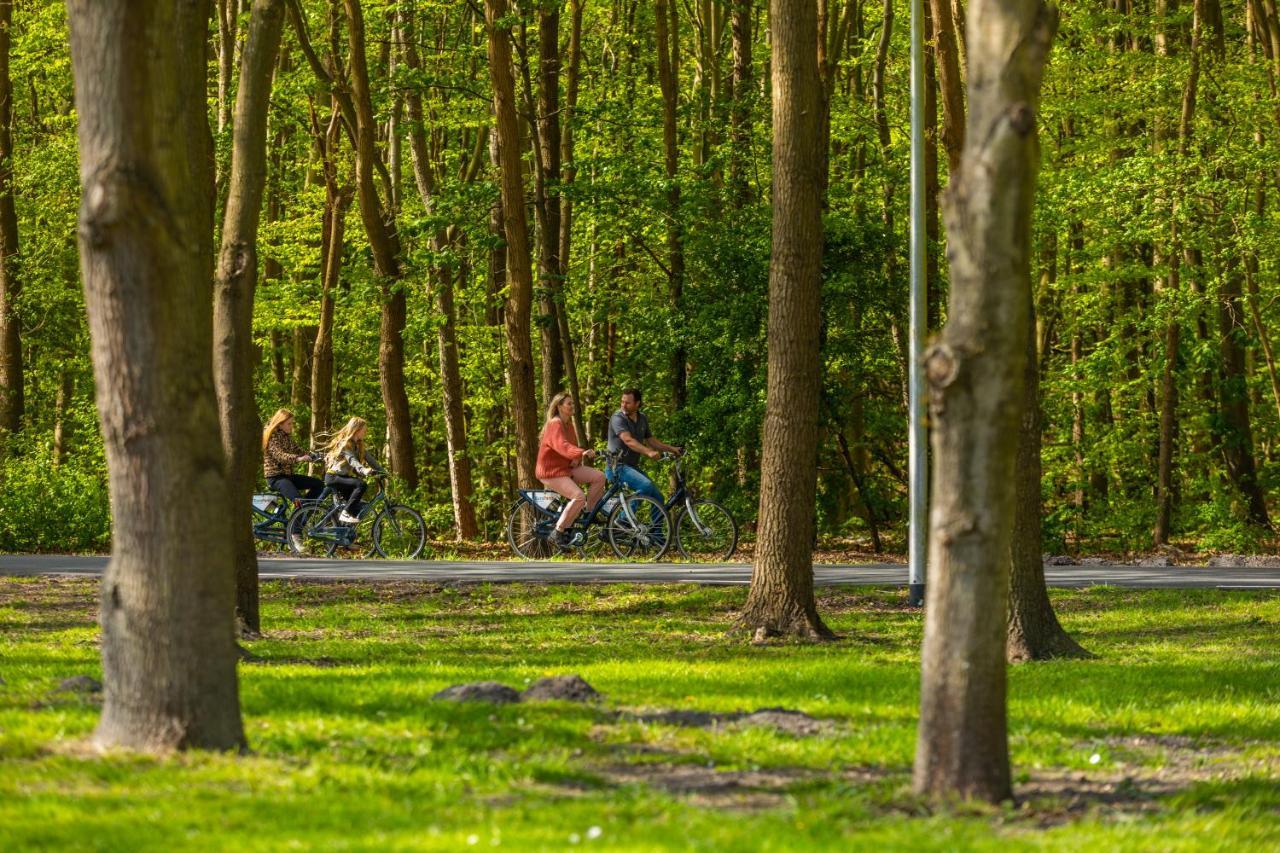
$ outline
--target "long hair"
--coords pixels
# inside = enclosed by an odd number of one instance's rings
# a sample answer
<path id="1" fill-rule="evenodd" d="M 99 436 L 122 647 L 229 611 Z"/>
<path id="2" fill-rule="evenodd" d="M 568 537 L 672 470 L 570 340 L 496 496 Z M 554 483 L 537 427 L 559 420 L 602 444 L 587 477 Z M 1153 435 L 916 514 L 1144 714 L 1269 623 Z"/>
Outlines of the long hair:
<path id="1" fill-rule="evenodd" d="M 549 421 L 558 416 L 558 409 L 565 399 L 572 396 L 570 392 L 566 391 L 561 391 L 553 396 L 546 411 L 546 416 L 544 420 L 544 424 Z"/>
<path id="2" fill-rule="evenodd" d="M 354 448 L 358 456 L 363 460 L 365 453 L 363 440 L 355 440 L 354 435 L 367 425 L 366 421 L 359 417 L 352 417 L 331 439 L 325 449 L 325 455 L 326 463 L 332 466 L 348 446 L 354 444 Z"/>
<path id="3" fill-rule="evenodd" d="M 285 408 L 280 408 L 275 413 L 268 421 L 264 428 L 262 435 L 262 449 L 265 454 L 266 450 L 272 435 L 279 426 L 287 420 L 293 418 L 293 413 L 289 410 Z"/>

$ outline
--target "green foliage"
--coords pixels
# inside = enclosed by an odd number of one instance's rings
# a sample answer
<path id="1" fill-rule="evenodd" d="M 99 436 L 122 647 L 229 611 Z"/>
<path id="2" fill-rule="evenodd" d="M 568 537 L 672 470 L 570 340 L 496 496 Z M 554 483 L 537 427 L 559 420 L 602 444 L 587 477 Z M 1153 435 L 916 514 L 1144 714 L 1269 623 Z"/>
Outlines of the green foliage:
<path id="1" fill-rule="evenodd" d="M 37 467 L 20 458 L 0 464 L 0 552 L 100 552 L 110 546 L 111 520 L 108 491 L 104 473 L 93 474 L 72 468 Z"/>

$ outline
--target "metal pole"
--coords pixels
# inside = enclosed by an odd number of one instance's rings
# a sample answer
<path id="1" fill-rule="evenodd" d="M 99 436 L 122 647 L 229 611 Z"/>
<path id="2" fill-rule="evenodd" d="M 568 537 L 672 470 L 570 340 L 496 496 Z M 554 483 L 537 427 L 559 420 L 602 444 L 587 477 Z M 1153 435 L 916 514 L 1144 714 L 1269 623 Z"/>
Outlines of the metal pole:
<path id="1" fill-rule="evenodd" d="M 923 605 L 926 574 L 928 515 L 928 488 L 927 435 L 924 422 L 924 392 L 921 359 L 927 322 L 927 299 L 925 287 L 924 165 L 923 111 L 924 107 L 923 38 L 923 0 L 912 0 L 910 21 L 911 39 L 910 66 L 911 153 L 910 162 L 910 241 L 909 360 L 908 373 L 909 395 L 909 469 L 910 491 L 909 566 L 909 601 L 914 606 Z"/>

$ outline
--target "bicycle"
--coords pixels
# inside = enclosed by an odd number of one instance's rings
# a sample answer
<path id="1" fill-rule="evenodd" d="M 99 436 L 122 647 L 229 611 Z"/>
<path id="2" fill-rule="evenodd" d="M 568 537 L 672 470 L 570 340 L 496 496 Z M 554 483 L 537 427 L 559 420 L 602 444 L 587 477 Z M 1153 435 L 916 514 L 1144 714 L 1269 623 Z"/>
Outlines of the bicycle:
<path id="1" fill-rule="evenodd" d="M 727 561 L 736 549 L 739 533 L 736 521 L 728 509 L 714 501 L 698 497 L 685 481 L 682 469 L 684 459 L 683 455 L 675 457 L 674 475 L 677 486 L 664 508 L 674 520 L 676 546 L 685 559 L 710 558 L 715 561 Z M 674 458 L 669 454 L 663 454 L 663 459 Z"/>
<path id="2" fill-rule="evenodd" d="M 336 491 L 327 485 L 316 501 L 306 503 L 295 511 L 288 524 L 287 540 L 294 552 L 301 556 L 333 556 L 339 547 L 346 549 L 354 548 L 362 531 L 369 530 L 374 552 L 387 559 L 410 560 L 417 558 L 425 547 L 426 535 L 425 524 L 420 514 L 412 508 L 394 502 L 386 492 L 386 472 L 378 472 L 373 479 L 378 488 L 375 495 L 364 502 L 357 524 L 344 524 L 338 519 L 346 504 Z"/>
<path id="3" fill-rule="evenodd" d="M 276 545 L 283 549 L 289 549 L 287 533 L 288 523 L 296 508 L 310 502 L 304 499 L 290 500 L 277 492 L 256 493 L 252 496 L 251 513 L 253 535 L 255 539 Z M 319 461 L 321 452 L 313 450 L 306 454 L 312 461 Z"/>
<path id="4" fill-rule="evenodd" d="M 568 531 L 572 544 L 560 547 L 550 540 L 564 505 L 564 498 L 552 489 L 518 489 L 520 496 L 510 510 L 506 530 L 509 545 L 517 556 L 530 560 L 542 560 L 573 549 L 588 557 L 598 554 L 606 542 L 619 559 L 657 561 L 665 554 L 671 543 L 671 520 L 663 506 L 654 499 L 627 491 L 616 478 L 607 486 L 600 500 L 592 510 L 583 512 Z M 610 468 L 616 467 L 619 455 L 603 454 Z M 648 505 L 648 521 L 641 520 L 640 514 Z M 592 527 L 602 528 L 593 532 Z"/>

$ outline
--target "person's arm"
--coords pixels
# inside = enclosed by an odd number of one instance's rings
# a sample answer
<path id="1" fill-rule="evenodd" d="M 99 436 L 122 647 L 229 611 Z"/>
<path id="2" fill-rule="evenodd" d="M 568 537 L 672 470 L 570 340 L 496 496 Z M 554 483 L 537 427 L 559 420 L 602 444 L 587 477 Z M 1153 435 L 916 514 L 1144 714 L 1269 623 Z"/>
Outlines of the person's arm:
<path id="1" fill-rule="evenodd" d="M 373 469 L 364 463 L 353 449 L 349 448 L 343 450 L 343 455 L 351 465 L 352 469 L 362 477 L 368 477 L 373 473 Z"/>
<path id="2" fill-rule="evenodd" d="M 580 460 L 585 455 L 585 450 L 569 442 L 565 434 L 563 423 L 557 419 L 549 425 L 547 432 L 548 443 L 552 449 L 562 456 L 572 461 Z"/>
<path id="3" fill-rule="evenodd" d="M 618 438 L 630 449 L 642 455 L 652 459 L 657 459 L 661 455 L 659 451 L 638 441 L 629 431 L 618 431 Z M 646 443 L 651 445 L 654 439 L 650 438 Z"/>
<path id="4" fill-rule="evenodd" d="M 671 445 L 662 442 L 655 437 L 649 437 L 646 442 L 648 446 L 660 452 L 665 452 L 679 455 L 683 453 L 683 447 Z"/>

